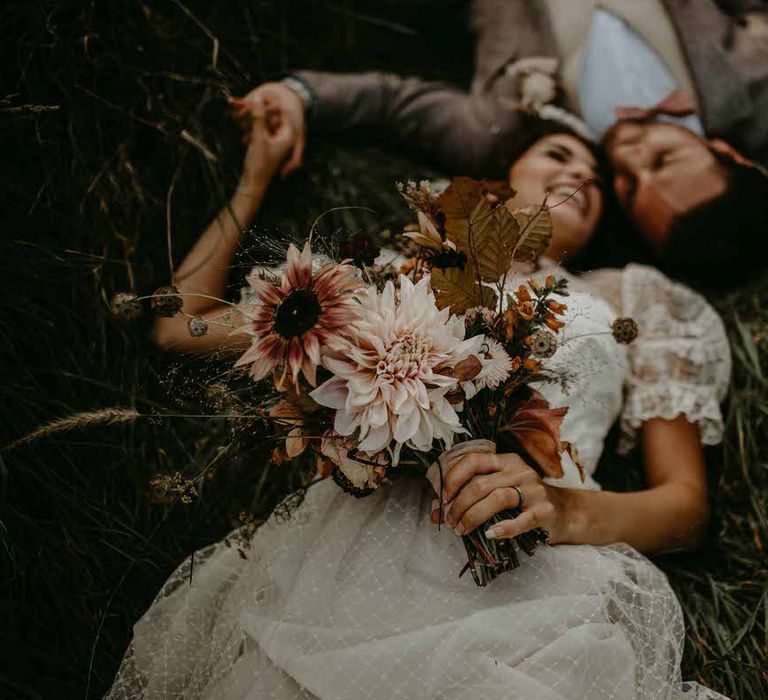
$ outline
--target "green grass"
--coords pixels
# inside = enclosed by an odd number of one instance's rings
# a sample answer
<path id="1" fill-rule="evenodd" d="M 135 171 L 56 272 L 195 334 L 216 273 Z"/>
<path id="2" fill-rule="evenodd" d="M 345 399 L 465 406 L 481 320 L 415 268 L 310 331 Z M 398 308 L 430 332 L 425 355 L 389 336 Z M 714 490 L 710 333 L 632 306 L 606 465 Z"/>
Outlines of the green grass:
<path id="1" fill-rule="evenodd" d="M 238 173 L 239 139 L 222 99 L 293 67 L 411 70 L 466 83 L 471 66 L 471 45 L 462 24 L 461 2 L 442 3 L 440 13 L 420 13 L 421 3 L 390 2 L 152 2 L 17 2 L 4 9 L 0 128 L 3 141 L 0 341 L 2 444 L 53 418 L 108 406 L 136 406 L 142 413 L 190 408 L 186 398 L 223 368 L 214 361 L 196 362 L 161 355 L 146 342 L 147 320 L 126 327 L 109 317 L 105 303 L 114 291 L 149 292 L 168 281 L 166 226 L 171 228 L 177 262 L 224 199 Z M 172 569 L 191 551 L 226 534 L 240 509 L 265 514 L 294 482 L 285 471 L 267 465 L 259 438 L 239 442 L 216 477 L 192 506 L 154 506 L 147 501 L 144 484 L 158 470 L 200 471 L 232 434 L 229 424 L 204 419 L 142 419 L 130 425 L 79 431 L 0 454 L 0 695 L 4 698 L 99 697 L 109 685 L 136 621 Z M 700 553 L 661 560 L 681 599 L 689 626 L 684 673 L 738 699 L 764 697 L 768 571 L 764 547 L 768 538 L 765 445 L 768 441 L 768 392 L 764 372 L 768 335 L 768 287 L 764 284 L 714 300 L 725 316 L 733 340 L 736 369 L 728 409 L 728 435 L 724 450 L 712 454 L 714 518 L 710 540 Z M 313 141 L 307 170 L 274 186 L 257 226 L 260 232 L 279 237 L 301 236 L 319 213 L 341 204 L 370 207 L 376 215 L 350 210 L 324 218 L 322 232 L 351 231 L 404 220 L 405 213 L 391 183 L 428 172 L 413 153 L 410 160 L 379 147 Z M 605 473 L 626 468 L 636 476 L 638 465 L 606 460 Z M 235 261 L 233 290 L 248 263 L 247 253 Z M 170 224 L 165 214 L 169 189 L 174 181 Z"/>

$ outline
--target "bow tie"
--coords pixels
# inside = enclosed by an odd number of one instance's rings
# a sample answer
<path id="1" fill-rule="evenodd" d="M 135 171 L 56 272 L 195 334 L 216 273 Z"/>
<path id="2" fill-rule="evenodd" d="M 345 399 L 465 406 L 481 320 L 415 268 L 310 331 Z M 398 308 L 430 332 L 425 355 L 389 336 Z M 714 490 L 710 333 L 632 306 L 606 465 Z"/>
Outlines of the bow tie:
<path id="1" fill-rule="evenodd" d="M 676 89 L 655 106 L 648 108 L 621 106 L 615 109 L 617 121 L 634 120 L 647 121 L 659 115 L 681 117 L 689 116 L 696 113 L 695 105 L 689 96 L 681 89 Z"/>

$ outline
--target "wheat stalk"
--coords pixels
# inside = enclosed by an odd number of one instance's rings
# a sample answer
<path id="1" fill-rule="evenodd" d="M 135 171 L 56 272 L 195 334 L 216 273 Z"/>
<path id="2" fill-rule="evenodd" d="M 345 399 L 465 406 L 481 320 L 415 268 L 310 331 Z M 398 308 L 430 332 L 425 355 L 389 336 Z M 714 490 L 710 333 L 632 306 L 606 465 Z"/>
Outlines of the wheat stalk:
<path id="1" fill-rule="evenodd" d="M 130 422 L 141 416 L 135 409 L 117 407 L 77 413 L 66 417 L 57 419 L 39 427 L 7 445 L 4 450 L 9 450 L 55 433 L 81 428 L 88 428 L 98 425 L 111 425 Z"/>

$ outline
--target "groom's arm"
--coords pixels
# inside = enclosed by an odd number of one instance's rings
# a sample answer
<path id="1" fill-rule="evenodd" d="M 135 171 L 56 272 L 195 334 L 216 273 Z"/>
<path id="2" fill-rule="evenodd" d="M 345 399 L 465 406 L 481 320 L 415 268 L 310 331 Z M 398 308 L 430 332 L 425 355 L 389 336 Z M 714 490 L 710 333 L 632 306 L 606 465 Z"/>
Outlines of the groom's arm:
<path id="1" fill-rule="evenodd" d="M 337 74 L 309 71 L 294 74 L 308 89 L 312 100 L 310 127 L 312 132 L 342 132 L 352 129 L 378 130 L 404 145 L 422 150 L 449 172 L 487 176 L 506 175 L 509 149 L 521 127 L 521 115 L 509 105 L 489 96 L 471 95 L 445 84 L 381 73 Z"/>

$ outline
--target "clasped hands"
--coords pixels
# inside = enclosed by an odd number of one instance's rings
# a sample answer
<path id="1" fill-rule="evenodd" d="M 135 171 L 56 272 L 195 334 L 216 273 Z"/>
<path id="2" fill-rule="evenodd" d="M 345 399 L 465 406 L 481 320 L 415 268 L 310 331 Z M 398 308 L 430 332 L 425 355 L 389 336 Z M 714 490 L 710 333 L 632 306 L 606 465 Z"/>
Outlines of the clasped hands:
<path id="1" fill-rule="evenodd" d="M 231 97 L 229 101 L 233 108 L 234 116 L 240 123 L 243 133 L 243 139 L 247 146 L 242 179 L 245 185 L 269 181 L 279 169 L 282 176 L 286 176 L 301 166 L 306 139 L 306 129 L 304 105 L 300 97 L 289 88 L 280 83 L 266 83 L 251 91 L 242 98 Z"/>
<path id="2" fill-rule="evenodd" d="M 486 537 L 499 539 L 514 537 L 537 527 L 547 530 L 552 544 L 563 541 L 563 531 L 565 522 L 566 496 L 565 490 L 546 484 L 535 470 L 528 466 L 522 458 L 515 454 L 499 454 L 471 453 L 459 460 L 448 472 L 443 481 L 444 506 L 443 511 L 444 522 L 456 529 L 459 534 L 469 534 L 499 512 L 521 506 L 518 488 L 523 497 L 522 512 L 518 517 L 496 523 L 486 531 Z M 438 508 L 431 512 L 431 521 L 437 524 L 441 513 Z"/>

